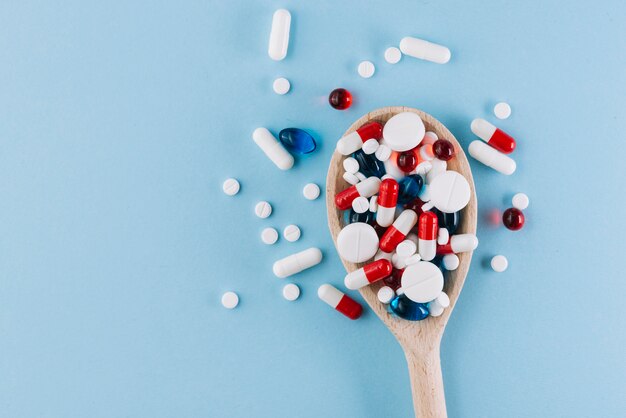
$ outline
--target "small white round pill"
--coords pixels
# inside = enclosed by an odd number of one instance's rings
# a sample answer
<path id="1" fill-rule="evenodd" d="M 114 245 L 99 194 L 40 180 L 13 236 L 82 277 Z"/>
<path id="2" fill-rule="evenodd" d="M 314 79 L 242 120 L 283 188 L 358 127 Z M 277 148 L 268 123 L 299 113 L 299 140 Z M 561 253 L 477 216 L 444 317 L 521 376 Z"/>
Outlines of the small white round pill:
<path id="1" fill-rule="evenodd" d="M 352 206 L 353 210 L 357 213 L 364 213 L 368 211 L 369 209 L 369 199 L 361 196 L 359 197 L 358 197 L 352 202 Z"/>
<path id="2" fill-rule="evenodd" d="M 262 230 L 261 237 L 263 243 L 270 245 L 274 244 L 278 239 L 278 233 L 276 229 L 274 228 L 269 227 Z"/>
<path id="3" fill-rule="evenodd" d="M 447 228 L 440 228 L 438 232 L 438 234 L 437 243 L 440 245 L 444 245 L 448 243 L 449 239 L 449 232 Z"/>
<path id="4" fill-rule="evenodd" d="M 272 207 L 268 202 L 264 201 L 261 201 L 256 204 L 255 209 L 255 213 L 257 217 L 264 219 L 270 216 L 272 212 Z"/>
<path id="5" fill-rule="evenodd" d="M 529 205 L 529 199 L 527 195 L 523 193 L 518 193 L 513 196 L 512 201 L 512 206 L 520 210 L 525 210 Z"/>
<path id="6" fill-rule="evenodd" d="M 502 255 L 495 255 L 491 260 L 491 265 L 492 269 L 496 272 L 504 272 L 508 267 L 508 261 L 506 257 Z"/>
<path id="7" fill-rule="evenodd" d="M 387 286 L 382 286 L 377 293 L 377 295 L 378 299 L 381 303 L 386 304 L 390 303 L 391 301 L 395 296 L 395 292 L 391 287 Z"/>
<path id="8" fill-rule="evenodd" d="M 377 212 L 378 207 L 377 196 L 372 196 L 369 201 L 369 211 L 374 213 Z"/>
<path id="9" fill-rule="evenodd" d="M 390 47 L 385 50 L 384 57 L 387 62 L 391 64 L 395 64 L 399 62 L 401 60 L 402 54 L 399 48 L 395 47 Z"/>
<path id="10" fill-rule="evenodd" d="M 420 255 L 416 253 L 408 257 L 404 260 L 404 262 L 407 266 L 418 263 L 420 260 L 421 262 L 421 257 Z"/>
<path id="11" fill-rule="evenodd" d="M 348 157 L 343 160 L 343 165 L 344 169 L 346 172 L 354 174 L 358 172 L 360 168 L 358 161 L 354 158 L 352 157 Z"/>
<path id="12" fill-rule="evenodd" d="M 390 157 L 392 152 L 390 148 L 384 144 L 380 144 L 375 152 L 375 156 L 378 160 L 383 162 L 388 161 Z"/>
<path id="13" fill-rule="evenodd" d="M 374 154 L 377 150 L 379 146 L 379 144 L 378 140 L 371 138 L 362 144 L 362 149 L 364 153 L 369 155 Z"/>
<path id="14" fill-rule="evenodd" d="M 455 254 L 446 254 L 442 259 L 443 266 L 446 270 L 451 271 L 453 271 L 457 269 L 460 263 L 460 261 L 457 255 Z"/>
<path id="15" fill-rule="evenodd" d="M 235 195 L 239 192 L 240 188 L 240 184 L 237 180 L 233 178 L 228 178 L 230 179 L 225 180 L 223 184 L 223 192 L 228 195 L 231 196 Z"/>
<path id="16" fill-rule="evenodd" d="M 401 257 L 405 257 L 406 258 L 412 256 L 417 250 L 417 248 L 416 243 L 410 240 L 405 240 L 403 241 L 397 245 L 396 249 L 396 253 Z"/>
<path id="17" fill-rule="evenodd" d="M 289 92 L 290 88 L 290 82 L 285 78 L 281 77 L 274 80 L 273 85 L 273 89 L 276 94 L 283 95 Z"/>
<path id="18" fill-rule="evenodd" d="M 358 183 L 359 182 L 359 178 L 354 174 L 353 173 L 345 172 L 343 175 L 343 179 L 348 183 L 352 185 L 354 185 Z"/>
<path id="19" fill-rule="evenodd" d="M 367 179 L 367 175 L 366 177 L 363 173 L 359 172 L 356 172 L 355 175 L 359 181 L 359 182 L 363 181 Z"/>
<path id="20" fill-rule="evenodd" d="M 303 193 L 304 197 L 308 200 L 314 200 L 318 198 L 320 194 L 320 189 L 318 185 L 313 183 L 309 183 L 305 185 L 303 189 Z"/>
<path id="21" fill-rule="evenodd" d="M 287 300 L 290 301 L 295 301 L 300 295 L 300 289 L 296 284 L 292 283 L 285 285 L 282 290 L 283 297 Z"/>
<path id="22" fill-rule="evenodd" d="M 504 102 L 498 102 L 494 107 L 494 112 L 495 116 L 499 119 L 507 119 L 511 114 L 511 108 L 509 104 Z"/>
<path id="23" fill-rule="evenodd" d="M 438 317 L 442 315 L 444 311 L 444 308 L 440 305 L 434 301 L 429 304 L 429 315 L 433 317 Z"/>
<path id="24" fill-rule="evenodd" d="M 300 228 L 297 226 L 292 224 L 287 226 L 286 226 L 283 231 L 283 236 L 286 240 L 290 242 L 294 242 L 298 240 L 300 238 L 301 234 Z"/>
<path id="25" fill-rule="evenodd" d="M 369 78 L 373 76 L 375 72 L 375 68 L 374 64 L 370 61 L 363 61 L 359 64 L 358 69 L 358 73 L 361 77 L 365 78 Z"/>
<path id="26" fill-rule="evenodd" d="M 226 292 L 222 295 L 221 302 L 224 307 L 228 309 L 232 309 L 236 307 L 239 302 L 239 298 L 238 296 L 235 292 L 229 291 L 227 292 Z"/>

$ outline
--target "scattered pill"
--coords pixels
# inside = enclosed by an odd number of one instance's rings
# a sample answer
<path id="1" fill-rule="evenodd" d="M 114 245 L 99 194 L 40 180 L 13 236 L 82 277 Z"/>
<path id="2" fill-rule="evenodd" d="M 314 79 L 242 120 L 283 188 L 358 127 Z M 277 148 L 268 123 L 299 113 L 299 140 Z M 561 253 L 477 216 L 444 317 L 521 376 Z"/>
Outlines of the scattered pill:
<path id="1" fill-rule="evenodd" d="M 276 94 L 281 95 L 283 95 L 289 92 L 290 88 L 290 84 L 289 80 L 283 77 L 282 77 L 275 79 L 273 83 L 273 90 Z"/>
<path id="2" fill-rule="evenodd" d="M 314 200 L 318 198 L 320 194 L 320 189 L 318 185 L 313 183 L 309 183 L 304 186 L 303 191 L 303 196 L 308 200 Z"/>
<path id="3" fill-rule="evenodd" d="M 383 279 L 391 275 L 392 271 L 392 265 L 387 259 L 381 259 L 370 263 L 354 271 L 349 273 L 345 276 L 344 283 L 347 288 L 352 290 L 356 290 Z"/>
<path id="4" fill-rule="evenodd" d="M 475 140 L 470 143 L 468 150 L 470 155 L 475 159 L 487 166 L 505 175 L 510 175 L 514 173 L 516 169 L 516 163 L 514 160 L 482 141 Z"/>
<path id="5" fill-rule="evenodd" d="M 364 213 L 368 211 L 369 209 L 369 202 L 368 198 L 362 197 L 357 197 L 352 203 L 352 209 L 357 213 Z"/>
<path id="6" fill-rule="evenodd" d="M 375 152 L 375 155 L 377 159 L 383 162 L 389 160 L 390 157 L 392 153 L 391 149 L 387 146 L 383 144 L 379 144 L 379 146 Z"/>
<path id="7" fill-rule="evenodd" d="M 396 253 L 401 257 L 407 258 L 415 254 L 417 250 L 417 245 L 411 240 L 406 240 L 402 241 L 396 248 Z"/>
<path id="8" fill-rule="evenodd" d="M 495 149 L 505 154 L 509 154 L 513 152 L 516 146 L 515 140 L 509 135 L 484 119 L 476 118 L 471 123 L 471 129 L 473 133 Z"/>
<path id="9" fill-rule="evenodd" d="M 224 307 L 228 309 L 233 309 L 237 306 L 239 302 L 239 298 L 237 294 L 235 292 L 229 291 L 227 292 L 226 292 L 222 295 L 221 302 Z"/>
<path id="10" fill-rule="evenodd" d="M 506 228 L 510 230 L 515 231 L 520 230 L 523 226 L 525 222 L 525 218 L 521 210 L 514 208 L 510 208 L 505 210 L 502 217 L 503 223 Z"/>
<path id="11" fill-rule="evenodd" d="M 411 300 L 418 303 L 426 303 L 431 301 L 439 295 L 443 288 L 444 281 L 442 271 L 434 264 L 427 261 L 421 261 L 417 263 L 407 266 L 402 275 L 401 282 L 401 288 L 398 293 L 402 293 Z"/>
<path id="12" fill-rule="evenodd" d="M 378 139 L 382 138 L 383 126 L 377 122 L 369 122 L 356 130 L 356 131 L 346 135 L 339 139 L 336 146 L 337 151 L 344 155 L 349 155 L 361 149 L 364 143 L 370 139 Z"/>
<path id="13" fill-rule="evenodd" d="M 318 297 L 334 309 L 353 320 L 358 319 L 362 313 L 362 306 L 351 298 L 331 285 L 329 284 L 324 284 L 318 288 Z"/>
<path id="14" fill-rule="evenodd" d="M 416 224 L 418 218 L 416 213 L 409 209 L 405 209 L 385 232 L 380 240 L 379 248 L 385 252 L 390 252 L 394 251 L 398 244 L 403 241 L 410 231 Z"/>
<path id="15" fill-rule="evenodd" d="M 404 37 L 400 43 L 400 49 L 403 54 L 417 58 L 440 64 L 445 64 L 451 59 L 451 52 L 447 47 L 416 38 L 410 37 Z"/>
<path id="16" fill-rule="evenodd" d="M 504 102 L 498 102 L 494 107 L 494 115 L 499 119 L 506 119 L 510 117 L 511 113 L 511 108 L 509 104 Z"/>
<path id="17" fill-rule="evenodd" d="M 442 259 L 442 263 L 444 268 L 449 271 L 453 271 L 457 269 L 460 263 L 459 257 L 455 254 L 445 254 Z"/>
<path id="18" fill-rule="evenodd" d="M 346 172 L 354 174 L 358 172 L 360 167 L 358 162 L 355 158 L 351 157 L 348 157 L 343 160 L 343 167 Z"/>
<path id="19" fill-rule="evenodd" d="M 268 218 L 271 215 L 272 211 L 272 207 L 268 202 L 264 201 L 261 201 L 256 204 L 255 208 L 255 212 L 256 216 L 262 219 Z"/>
<path id="20" fill-rule="evenodd" d="M 419 241 L 418 243 L 420 258 L 425 261 L 431 261 L 436 256 L 438 232 L 438 219 L 434 212 L 427 211 L 422 213 L 419 217 L 418 226 L 418 234 Z"/>
<path id="21" fill-rule="evenodd" d="M 396 47 L 390 47 L 385 50 L 384 57 L 387 62 L 391 64 L 395 64 L 399 62 L 401 59 L 402 54 L 400 50 Z"/>
<path id="22" fill-rule="evenodd" d="M 337 88 L 330 93 L 329 98 L 329 104 L 334 108 L 339 110 L 343 110 L 347 109 L 351 106 L 352 102 L 352 97 L 351 93 L 347 90 L 342 88 Z"/>
<path id="23" fill-rule="evenodd" d="M 377 293 L 377 297 L 380 302 L 384 304 L 389 304 L 391 301 L 395 296 L 395 292 L 391 287 L 387 286 L 384 286 L 379 289 Z"/>
<path id="24" fill-rule="evenodd" d="M 478 244 L 478 240 L 476 236 L 472 234 L 460 234 L 451 236 L 449 242 L 444 245 L 437 245 L 437 254 L 455 254 L 459 253 L 472 251 L 477 248 Z"/>
<path id="25" fill-rule="evenodd" d="M 223 192 L 228 195 L 231 196 L 235 195 L 239 192 L 240 188 L 240 184 L 237 180 L 233 178 L 228 178 L 230 179 L 225 180 L 223 184 Z"/>
<path id="26" fill-rule="evenodd" d="M 254 141 L 261 149 L 265 154 L 276 166 L 282 170 L 288 170 L 293 166 L 294 162 L 293 158 L 273 135 L 265 128 L 257 128 L 252 135 Z"/>
<path id="27" fill-rule="evenodd" d="M 437 240 L 437 244 L 441 245 L 445 245 L 448 242 L 449 238 L 449 233 L 448 229 L 444 227 L 442 229 L 440 226 L 438 233 Z"/>
<path id="28" fill-rule="evenodd" d="M 284 9 L 279 9 L 274 12 L 269 42 L 268 54 L 271 59 L 278 61 L 284 59 L 287 55 L 290 31 L 291 15 L 289 11 Z"/>
<path id="29" fill-rule="evenodd" d="M 358 74 L 363 78 L 369 78 L 373 76 L 375 72 L 375 68 L 374 64 L 370 61 L 362 61 L 358 66 Z"/>
<path id="30" fill-rule="evenodd" d="M 378 193 L 379 187 L 381 182 L 379 178 L 373 176 L 346 189 L 335 196 L 335 203 L 338 209 L 345 210 L 351 207 L 353 201 L 360 196 L 368 198 Z M 344 179 L 346 179 L 346 174 L 350 173 L 344 173 Z"/>
<path id="31" fill-rule="evenodd" d="M 395 151 L 400 152 L 407 151 L 416 147 L 420 143 L 424 136 L 425 132 L 425 126 L 418 114 L 411 112 L 401 112 L 391 117 L 384 126 L 383 133 L 385 144 Z"/>
<path id="32" fill-rule="evenodd" d="M 279 131 L 279 139 L 283 146 L 289 151 L 299 154 L 307 154 L 313 152 L 316 148 L 316 143 L 312 135 L 304 130 L 297 128 L 287 128 Z"/>
<path id="33" fill-rule="evenodd" d="M 276 229 L 274 228 L 269 227 L 262 230 L 261 237 L 263 243 L 270 245 L 274 244 L 278 239 L 278 233 Z"/>
<path id="34" fill-rule="evenodd" d="M 374 213 L 377 212 L 378 208 L 378 197 L 376 196 L 372 196 L 369 201 L 369 211 Z"/>
<path id="35" fill-rule="evenodd" d="M 371 225 L 359 222 L 350 224 L 344 227 L 339 233 L 337 237 L 337 249 L 339 254 L 344 260 L 355 263 L 367 261 L 375 255 L 378 249 L 379 239 L 377 233 Z"/>
<path id="36" fill-rule="evenodd" d="M 370 155 L 375 153 L 379 146 L 379 143 L 377 139 L 371 138 L 364 142 L 362 146 L 362 149 L 364 153 Z"/>
<path id="37" fill-rule="evenodd" d="M 490 262 L 492 269 L 496 272 L 504 272 L 508 267 L 508 261 L 506 257 L 502 255 L 495 255 L 491 260 L 491 264 Z"/>
<path id="38" fill-rule="evenodd" d="M 301 235 L 301 231 L 299 227 L 295 225 L 291 224 L 291 225 L 286 226 L 283 231 L 283 237 L 289 242 L 293 242 L 297 241 L 300 237 Z"/>
<path id="39" fill-rule="evenodd" d="M 523 193 L 518 193 L 513 196 L 512 200 L 512 204 L 514 208 L 516 208 L 520 210 L 525 210 L 529 205 L 529 199 L 527 195 Z"/>
<path id="40" fill-rule="evenodd" d="M 358 177 L 354 174 L 349 172 L 345 172 L 343 175 L 343 179 L 348 183 L 352 185 L 356 185 L 360 181 Z"/>
<path id="41" fill-rule="evenodd" d="M 470 185 L 464 176 L 454 171 L 445 171 L 433 179 L 428 188 L 430 197 L 430 201 L 423 206 L 423 210 L 427 210 L 435 206 L 440 211 L 446 213 L 450 213 L 459 211 L 465 207 L 469 202 L 471 195 Z"/>
<path id="42" fill-rule="evenodd" d="M 300 289 L 297 285 L 293 283 L 289 283 L 283 287 L 282 292 L 284 298 L 289 301 L 294 301 L 298 299 L 300 295 Z"/>
<path id="43" fill-rule="evenodd" d="M 320 263 L 322 259 L 322 252 L 317 248 L 313 247 L 308 249 L 291 255 L 277 261 L 273 265 L 273 273 L 280 278 L 284 278 L 298 273 L 304 270 L 312 267 Z"/>

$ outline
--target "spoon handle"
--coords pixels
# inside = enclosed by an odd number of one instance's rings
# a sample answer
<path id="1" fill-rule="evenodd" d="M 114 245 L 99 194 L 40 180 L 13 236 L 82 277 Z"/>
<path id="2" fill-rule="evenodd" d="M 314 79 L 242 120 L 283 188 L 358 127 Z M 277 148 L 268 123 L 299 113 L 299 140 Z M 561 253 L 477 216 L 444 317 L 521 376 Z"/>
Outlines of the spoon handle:
<path id="1" fill-rule="evenodd" d="M 411 383 L 414 407 L 416 418 L 446 418 L 447 416 L 443 383 L 440 361 L 440 357 L 439 346 L 431 351 L 417 353 L 406 351 L 406 355 Z"/>

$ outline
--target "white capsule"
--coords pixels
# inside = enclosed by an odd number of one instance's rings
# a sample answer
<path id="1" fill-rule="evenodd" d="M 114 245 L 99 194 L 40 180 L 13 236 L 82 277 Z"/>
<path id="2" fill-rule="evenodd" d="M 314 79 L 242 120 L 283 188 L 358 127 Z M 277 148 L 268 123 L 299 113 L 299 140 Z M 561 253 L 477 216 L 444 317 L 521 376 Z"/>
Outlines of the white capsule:
<path id="1" fill-rule="evenodd" d="M 275 243 L 278 239 L 278 233 L 276 229 L 269 227 L 262 230 L 261 236 L 262 242 L 268 245 L 271 245 Z"/>
<path id="2" fill-rule="evenodd" d="M 460 253 L 472 251 L 477 248 L 478 244 L 478 238 L 473 234 L 458 234 L 450 237 L 449 243 L 445 245 L 447 253 Z"/>
<path id="3" fill-rule="evenodd" d="M 377 150 L 379 146 L 379 141 L 373 138 L 369 139 L 363 143 L 362 148 L 363 152 L 368 155 L 374 154 Z"/>
<path id="4" fill-rule="evenodd" d="M 372 258 L 378 251 L 379 238 L 372 226 L 365 223 L 357 222 L 345 226 L 339 233 L 337 237 L 337 250 L 341 258 L 349 262 L 358 263 L 366 261 Z"/>
<path id="5" fill-rule="evenodd" d="M 257 128 L 252 135 L 254 141 L 261 149 L 265 154 L 276 166 L 282 170 L 288 170 L 294 165 L 294 158 L 285 149 L 277 139 L 265 128 Z"/>
<path id="6" fill-rule="evenodd" d="M 369 209 L 369 202 L 368 198 L 360 196 L 353 200 L 352 205 L 353 210 L 357 213 L 364 213 L 368 211 Z"/>
<path id="7" fill-rule="evenodd" d="M 342 164 L 344 169 L 346 172 L 354 174 L 358 172 L 360 168 L 358 161 L 354 158 L 352 157 L 348 157 L 344 159 Z"/>
<path id="8" fill-rule="evenodd" d="M 227 292 L 226 292 L 222 295 L 221 302 L 224 307 L 228 309 L 233 309 L 237 306 L 239 302 L 239 298 L 237 294 L 235 292 L 229 291 Z"/>
<path id="9" fill-rule="evenodd" d="M 384 304 L 387 304 L 391 302 L 391 301 L 395 296 L 395 292 L 391 287 L 387 286 L 384 286 L 379 289 L 377 293 L 377 297 L 380 302 Z"/>
<path id="10" fill-rule="evenodd" d="M 438 317 L 442 315 L 444 311 L 444 308 L 434 301 L 433 301 L 431 302 L 430 302 L 428 307 L 429 309 L 429 315 L 433 317 Z"/>
<path id="11" fill-rule="evenodd" d="M 370 61 L 363 61 L 359 64 L 358 69 L 358 74 L 363 78 L 369 78 L 373 76 L 375 72 L 375 68 L 374 64 Z"/>
<path id="12" fill-rule="evenodd" d="M 520 210 L 525 210 L 529 205 L 529 199 L 527 195 L 523 193 L 518 193 L 513 196 L 512 201 L 512 206 Z"/>
<path id="13" fill-rule="evenodd" d="M 506 257 L 502 255 L 497 255 L 493 257 L 491 261 L 491 265 L 492 269 L 496 272 L 504 272 L 508 267 L 508 261 Z"/>
<path id="14" fill-rule="evenodd" d="M 369 201 L 369 211 L 375 213 L 376 213 L 378 209 L 378 205 L 377 201 L 378 197 L 376 196 L 372 196 Z"/>
<path id="15" fill-rule="evenodd" d="M 449 307 L 450 303 L 450 301 L 449 297 L 446 293 L 442 291 L 439 295 L 435 300 L 438 304 L 445 308 Z"/>
<path id="16" fill-rule="evenodd" d="M 259 201 L 256 205 L 254 210 L 257 217 L 264 219 L 270 216 L 272 212 L 272 207 L 268 202 L 264 201 Z"/>
<path id="17" fill-rule="evenodd" d="M 300 237 L 301 236 L 301 232 L 300 228 L 296 225 L 291 224 L 291 225 L 286 226 L 283 231 L 283 237 L 289 242 L 293 242 L 297 241 Z"/>
<path id="18" fill-rule="evenodd" d="M 234 196 L 235 195 L 239 192 L 240 188 L 240 184 L 237 180 L 233 178 L 230 178 L 223 182 L 223 189 L 224 193 L 230 196 Z"/>
<path id="19" fill-rule="evenodd" d="M 375 152 L 375 156 L 378 160 L 383 162 L 388 160 L 390 157 L 392 152 L 390 148 L 387 146 L 383 144 L 379 143 L 379 145 Z"/>
<path id="20" fill-rule="evenodd" d="M 501 173 L 506 175 L 510 175 L 514 173 L 516 169 L 516 162 L 511 158 L 482 141 L 476 140 L 471 142 L 468 149 L 470 155 L 475 159 Z"/>
<path id="21" fill-rule="evenodd" d="M 290 83 L 286 78 L 282 77 L 274 80 L 273 85 L 273 89 L 275 93 L 279 95 L 283 95 L 290 91 Z"/>
<path id="22" fill-rule="evenodd" d="M 313 247 L 308 249 L 291 255 L 277 261 L 273 265 L 273 272 L 278 278 L 283 278 L 291 276 L 320 263 L 322 259 L 322 252 L 317 248 Z"/>
<path id="23" fill-rule="evenodd" d="M 449 240 L 449 232 L 447 228 L 439 228 L 438 232 L 437 243 L 440 245 L 445 245 Z"/>
<path id="24" fill-rule="evenodd" d="M 289 283 L 283 287 L 282 292 L 284 298 L 289 301 L 295 301 L 300 295 L 300 289 L 297 285 L 293 283 Z"/>
<path id="25" fill-rule="evenodd" d="M 270 58 L 277 61 L 284 59 L 287 54 L 289 42 L 291 17 L 290 12 L 284 9 L 277 9 L 273 16 L 268 51 Z"/>
<path id="26" fill-rule="evenodd" d="M 319 186 L 313 183 L 309 183 L 304 186 L 303 191 L 303 196 L 308 200 L 314 200 L 318 198 L 320 194 L 320 190 Z"/>
<path id="27" fill-rule="evenodd" d="M 444 268 L 449 271 L 453 271 L 457 269 L 460 263 L 459 257 L 455 254 L 446 254 L 442 259 L 442 263 Z"/>
<path id="28" fill-rule="evenodd" d="M 380 179 L 374 176 L 372 176 L 360 182 L 355 186 L 360 196 L 368 198 L 378 193 L 381 181 Z"/>
<path id="29" fill-rule="evenodd" d="M 416 38 L 410 37 L 404 37 L 400 43 L 400 49 L 403 54 L 417 58 L 440 64 L 445 64 L 451 59 L 451 52 L 447 47 Z"/>
<path id="30" fill-rule="evenodd" d="M 343 175 L 343 179 L 348 183 L 352 185 L 356 185 L 360 181 L 358 177 L 354 174 L 353 173 L 345 172 Z"/>
<path id="31" fill-rule="evenodd" d="M 402 54 L 401 52 L 398 48 L 394 47 L 390 47 L 385 50 L 384 57 L 387 62 L 391 64 L 395 64 L 399 62 L 401 59 Z"/>

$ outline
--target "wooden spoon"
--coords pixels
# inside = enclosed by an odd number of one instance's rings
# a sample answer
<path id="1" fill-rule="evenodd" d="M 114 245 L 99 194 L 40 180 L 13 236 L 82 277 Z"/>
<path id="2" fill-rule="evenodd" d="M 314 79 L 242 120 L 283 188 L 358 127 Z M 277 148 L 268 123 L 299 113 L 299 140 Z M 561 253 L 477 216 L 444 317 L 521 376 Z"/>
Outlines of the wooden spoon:
<path id="1" fill-rule="evenodd" d="M 456 270 L 446 273 L 444 290 L 450 298 L 450 305 L 440 317 L 429 317 L 421 321 L 408 321 L 389 314 L 386 306 L 377 300 L 377 291 L 382 286 L 381 282 L 362 288 L 360 293 L 373 310 L 395 336 L 404 350 L 409 369 L 416 417 L 447 417 L 440 361 L 440 343 L 446 325 L 460 293 L 470 266 L 472 252 L 459 254 L 460 264 Z M 344 135 L 351 133 L 369 121 L 377 121 L 383 124 L 396 114 L 407 111 L 417 113 L 424 123 L 427 131 L 433 131 L 441 138 L 449 140 L 455 146 L 457 154 L 448 164 L 448 169 L 460 172 L 468 181 L 472 192 L 469 204 L 463 209 L 461 222 L 457 233 L 470 233 L 475 234 L 477 221 L 477 202 L 473 179 L 469 163 L 457 140 L 444 125 L 428 114 L 416 109 L 398 106 L 381 108 L 360 118 L 348 129 Z M 343 179 L 342 161 L 345 157 L 335 151 L 331 160 L 327 176 L 326 199 L 329 226 L 335 246 L 337 237 L 343 226 L 343 212 L 336 208 L 334 200 L 336 194 L 350 186 Z M 342 260 L 346 270 L 350 272 L 360 268 L 363 264 L 355 264 Z"/>

